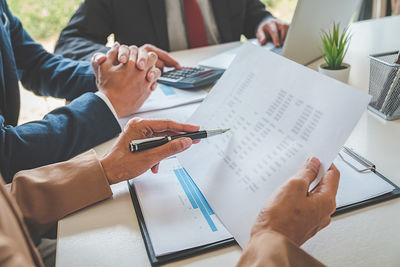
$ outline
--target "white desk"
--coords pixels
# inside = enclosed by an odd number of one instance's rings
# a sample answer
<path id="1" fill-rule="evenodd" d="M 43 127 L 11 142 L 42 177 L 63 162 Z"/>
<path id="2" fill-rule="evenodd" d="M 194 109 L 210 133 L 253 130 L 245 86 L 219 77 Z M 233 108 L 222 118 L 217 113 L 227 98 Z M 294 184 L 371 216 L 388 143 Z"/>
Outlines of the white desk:
<path id="1" fill-rule="evenodd" d="M 57 266 L 150 266 L 126 182 L 113 186 L 114 197 L 78 212 L 65 218 L 59 222 L 59 228 L 57 250 Z M 319 233 L 304 245 L 304 249 L 329 266 L 398 266 L 400 262 L 400 198 L 333 218 L 330 226 Z M 400 186 L 400 121 L 387 122 L 366 111 L 346 144 L 374 162 L 382 173 Z M 363 22 L 352 25 L 353 37 L 346 61 L 352 65 L 349 83 L 360 90 L 367 91 L 369 76 L 369 54 L 400 49 L 400 39 L 397 35 L 400 24 L 400 16 Z M 240 256 L 241 251 L 238 246 L 232 246 L 171 264 L 167 266 L 234 266 Z M 173 54 L 185 64 L 194 64 L 198 61 L 238 45 L 238 42 Z M 101 155 L 111 146 L 112 140 L 96 148 Z M 310 65 L 311 69 L 318 66 L 319 61 Z"/>

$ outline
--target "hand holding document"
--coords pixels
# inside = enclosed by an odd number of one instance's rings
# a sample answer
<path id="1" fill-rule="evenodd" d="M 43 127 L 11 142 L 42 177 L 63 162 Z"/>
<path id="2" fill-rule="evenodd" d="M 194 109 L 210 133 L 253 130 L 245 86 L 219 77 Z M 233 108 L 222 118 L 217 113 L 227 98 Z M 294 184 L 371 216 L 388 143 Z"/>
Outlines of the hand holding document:
<path id="1" fill-rule="evenodd" d="M 178 156 L 180 161 L 206 198 L 212 208 L 240 245 L 244 247 L 249 239 L 251 227 L 262 205 L 272 192 L 298 169 L 306 158 L 314 156 L 320 159 L 322 166 L 314 185 L 318 182 L 335 158 L 365 109 L 370 99 L 368 95 L 344 84 L 324 76 L 284 58 L 250 44 L 245 44 L 238 54 L 233 63 L 190 119 L 189 122 L 197 124 L 204 128 L 231 128 L 229 132 L 211 139 L 204 140 L 198 145 Z"/>

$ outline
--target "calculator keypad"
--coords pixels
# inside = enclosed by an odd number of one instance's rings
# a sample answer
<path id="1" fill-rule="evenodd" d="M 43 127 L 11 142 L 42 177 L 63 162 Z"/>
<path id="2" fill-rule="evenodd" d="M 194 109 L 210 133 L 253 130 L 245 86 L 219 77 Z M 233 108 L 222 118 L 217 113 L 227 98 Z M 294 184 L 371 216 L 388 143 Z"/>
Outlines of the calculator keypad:
<path id="1" fill-rule="evenodd" d="M 171 72 L 164 73 L 162 77 L 165 78 L 174 80 L 178 80 L 193 76 L 195 76 L 195 75 L 203 72 L 207 70 L 206 69 L 201 67 L 183 67 L 182 69 L 170 71 Z"/>

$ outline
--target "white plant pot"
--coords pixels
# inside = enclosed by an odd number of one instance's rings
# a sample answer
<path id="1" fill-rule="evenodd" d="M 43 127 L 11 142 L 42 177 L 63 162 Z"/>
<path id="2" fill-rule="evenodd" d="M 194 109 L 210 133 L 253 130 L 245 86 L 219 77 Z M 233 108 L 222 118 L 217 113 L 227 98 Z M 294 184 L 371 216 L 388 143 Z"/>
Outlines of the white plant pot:
<path id="1" fill-rule="evenodd" d="M 346 68 L 344 68 L 339 70 L 334 70 L 326 69 L 327 63 L 320 65 L 318 71 L 323 74 L 333 78 L 340 81 L 344 83 L 347 83 L 348 81 L 350 70 L 350 65 L 346 63 L 342 63 L 341 67 L 342 66 Z"/>

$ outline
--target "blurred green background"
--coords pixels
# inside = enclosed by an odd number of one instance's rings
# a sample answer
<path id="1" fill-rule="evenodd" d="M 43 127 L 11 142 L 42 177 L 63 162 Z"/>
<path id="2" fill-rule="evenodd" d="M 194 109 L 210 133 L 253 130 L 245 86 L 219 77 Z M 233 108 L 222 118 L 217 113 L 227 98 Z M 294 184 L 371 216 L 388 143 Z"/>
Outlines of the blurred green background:
<path id="1" fill-rule="evenodd" d="M 57 37 L 61 30 L 67 23 L 72 15 L 79 5 L 82 0 L 8 0 L 9 6 L 14 15 L 18 17 L 22 22 L 25 28 L 35 40 L 40 40 L 47 39 L 54 36 Z"/>

